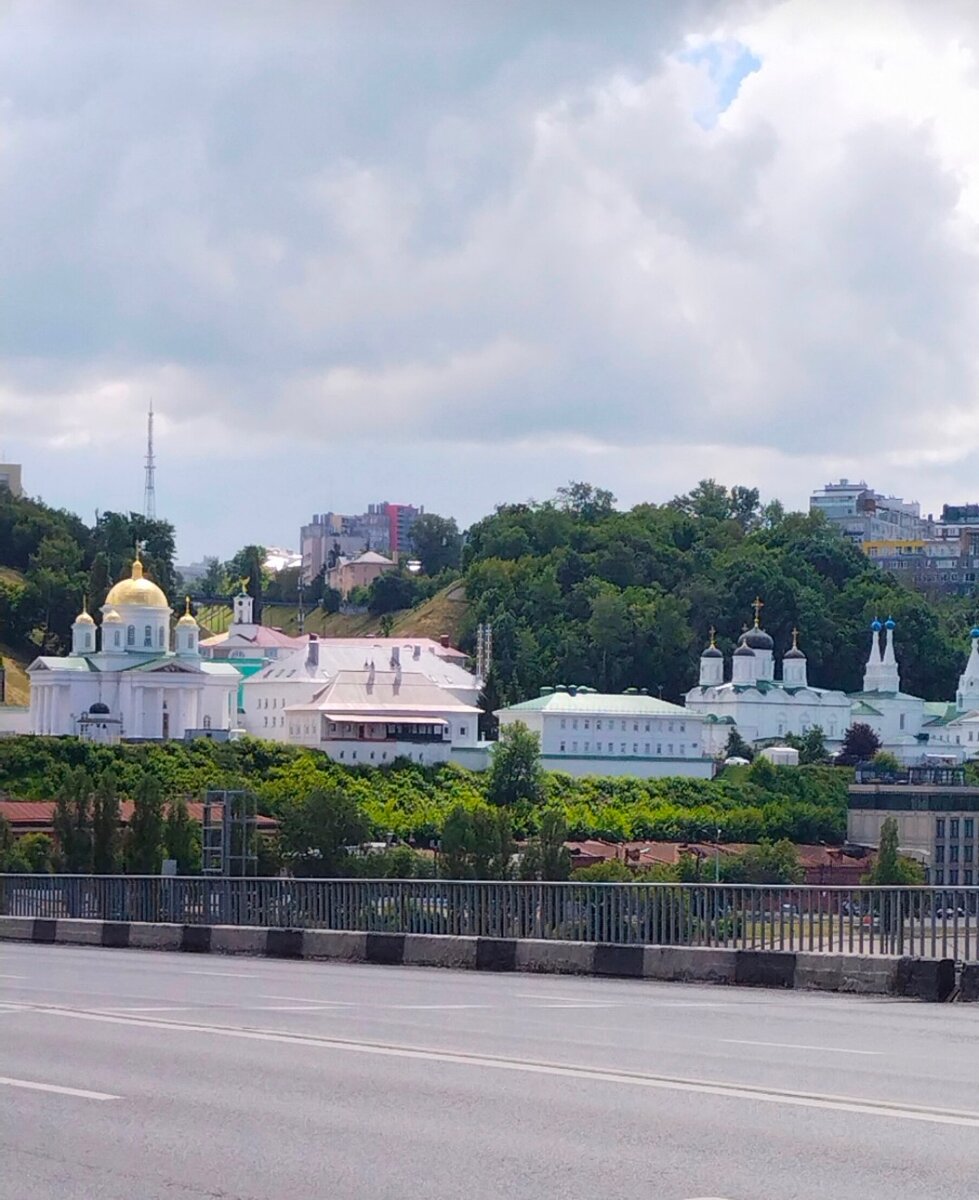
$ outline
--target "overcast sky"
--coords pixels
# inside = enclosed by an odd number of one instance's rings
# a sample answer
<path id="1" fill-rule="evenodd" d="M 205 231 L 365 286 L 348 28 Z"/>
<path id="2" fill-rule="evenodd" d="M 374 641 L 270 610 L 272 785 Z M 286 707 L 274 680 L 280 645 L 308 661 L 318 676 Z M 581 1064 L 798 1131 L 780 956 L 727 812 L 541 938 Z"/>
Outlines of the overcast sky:
<path id="1" fill-rule="evenodd" d="M 362 511 L 371 500 L 413 502 L 469 523 L 503 501 L 547 497 L 571 477 L 611 488 L 623 503 L 664 500 L 710 474 L 804 507 L 810 489 L 842 474 L 923 502 L 979 500 L 979 6 L 974 0 L 613 0 L 430 0 L 111 2 L 7 0 L 0 12 L 0 457 L 23 462 L 27 490 L 90 518 L 95 508 L 140 509 L 147 404 L 157 407 L 158 511 L 176 524 L 181 559 L 230 554 L 247 540 L 296 546 L 299 526 L 316 510 Z"/>

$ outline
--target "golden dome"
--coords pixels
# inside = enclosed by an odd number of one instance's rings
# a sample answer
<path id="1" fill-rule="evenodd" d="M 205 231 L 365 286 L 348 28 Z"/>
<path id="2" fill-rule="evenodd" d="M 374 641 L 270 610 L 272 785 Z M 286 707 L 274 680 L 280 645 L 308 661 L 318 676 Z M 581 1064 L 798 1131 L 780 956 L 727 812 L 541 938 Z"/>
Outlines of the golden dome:
<path id="1" fill-rule="evenodd" d="M 109 606 L 131 606 L 170 609 L 164 592 L 155 583 L 143 577 L 143 566 L 138 557 L 133 563 L 131 577 L 120 581 L 110 590 L 104 603 Z"/>
<path id="2" fill-rule="evenodd" d="M 77 625 L 94 625 L 95 623 L 92 617 L 87 610 L 87 602 L 84 602 L 82 611 L 76 618 L 74 624 Z"/>
<path id="3" fill-rule="evenodd" d="M 103 624 L 111 623 L 112 624 L 122 624 L 123 622 L 121 617 L 115 609 L 109 609 L 109 611 L 104 614 L 103 620 Z"/>
<path id="4" fill-rule="evenodd" d="M 189 595 L 186 598 L 186 610 L 177 623 L 178 627 L 192 627 L 197 628 L 198 624 L 191 612 L 191 601 Z"/>

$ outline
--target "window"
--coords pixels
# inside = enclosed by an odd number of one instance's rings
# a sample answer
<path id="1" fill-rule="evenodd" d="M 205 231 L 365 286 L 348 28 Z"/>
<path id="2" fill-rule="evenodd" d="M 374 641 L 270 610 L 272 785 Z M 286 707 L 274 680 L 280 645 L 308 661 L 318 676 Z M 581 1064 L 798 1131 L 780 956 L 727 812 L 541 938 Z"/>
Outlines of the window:
<path id="1" fill-rule="evenodd" d="M 599 720 L 596 720 L 596 730 L 600 731 L 602 728 L 602 723 L 601 719 L 597 719 Z"/>
<path id="2" fill-rule="evenodd" d="M 646 732 L 650 732 L 650 724 L 647 720 L 647 722 L 645 722 L 644 731 Z"/>
<path id="3" fill-rule="evenodd" d="M 960 822 L 958 818 L 950 818 L 949 823 L 949 835 L 950 839 L 958 839 L 959 835 Z"/>
<path id="4" fill-rule="evenodd" d="M 936 830 L 935 834 L 936 838 L 941 839 L 945 837 L 945 818 L 936 818 Z"/>
<path id="5" fill-rule="evenodd" d="M 945 849 L 943 845 L 937 845 L 935 848 L 935 863 L 944 863 L 944 851 Z"/>
<path id="6" fill-rule="evenodd" d="M 967 839 L 972 839 L 975 835 L 975 818 L 965 818 L 963 822 L 963 837 Z"/>
<path id="7" fill-rule="evenodd" d="M 899 726 L 901 730 L 905 730 L 905 713 L 901 713 L 899 720 Z"/>
<path id="8" fill-rule="evenodd" d="M 681 743 L 679 747 L 679 752 L 680 756 L 685 756 L 686 751 L 685 744 Z"/>
<path id="9" fill-rule="evenodd" d="M 264 727 L 268 727 L 268 718 L 267 716 L 263 718 L 264 723 Z"/>
<path id="10" fill-rule="evenodd" d="M 956 863 L 959 861 L 959 846 L 956 844 L 952 844 L 949 848 L 949 862 Z"/>
<path id="11" fill-rule="evenodd" d="M 963 873 L 963 882 L 965 886 L 973 886 L 974 873 L 972 869 L 966 869 Z"/>
<path id="12" fill-rule="evenodd" d="M 644 743 L 644 753 L 647 758 L 650 754 L 650 743 Z"/>
<path id="13" fill-rule="evenodd" d="M 638 743 L 633 743 L 632 752 L 634 754 L 638 754 L 639 748 Z"/>
<path id="14" fill-rule="evenodd" d="M 135 626 L 131 625 L 127 629 L 127 646 L 135 646 L 136 635 Z"/>
<path id="15" fill-rule="evenodd" d="M 634 721 L 633 726 L 633 731 L 638 733 L 639 729 L 639 723 Z"/>
<path id="16" fill-rule="evenodd" d="M 656 752 L 657 756 L 662 756 L 662 743 L 657 743 L 656 748 Z"/>
<path id="17" fill-rule="evenodd" d="M 152 648 L 152 626 L 147 624 L 144 628 L 144 647 Z"/>
<path id="18" fill-rule="evenodd" d="M 584 753 L 588 753 L 590 749 L 590 742 L 585 740 L 584 745 Z"/>
<path id="19" fill-rule="evenodd" d="M 577 740 L 572 742 L 572 752 L 577 753 L 578 748 L 578 744 Z"/>
<path id="20" fill-rule="evenodd" d="M 566 752 L 566 741 L 562 740 L 559 748 L 561 753 Z"/>
<path id="21" fill-rule="evenodd" d="M 561 729 L 566 729 L 567 725 L 566 718 L 561 717 L 561 720 L 560 725 Z"/>
<path id="22" fill-rule="evenodd" d="M 682 732 L 681 733 L 685 732 L 685 724 L 684 722 L 680 722 L 679 727 L 679 732 Z"/>
<path id="23" fill-rule="evenodd" d="M 211 729 L 211 718 L 209 715 L 205 715 L 203 719 L 203 729 Z"/>
<path id="24" fill-rule="evenodd" d="M 674 749 L 673 743 L 669 743 L 667 747 L 667 752 L 668 756 L 672 756 Z"/>
<path id="25" fill-rule="evenodd" d="M 614 745 L 611 741 L 608 744 L 608 753 L 611 753 L 610 754 L 614 752 Z"/>
<path id="26" fill-rule="evenodd" d="M 626 752 L 626 743 L 621 743 L 620 750 L 620 752 L 623 756 Z"/>
<path id="27" fill-rule="evenodd" d="M 934 872 L 934 880 L 935 884 L 940 885 L 944 884 L 944 870 L 939 869 Z"/>
<path id="28" fill-rule="evenodd" d="M 459 733 L 460 737 L 466 737 L 466 726 L 462 725 L 459 729 Z"/>
<path id="29" fill-rule="evenodd" d="M 576 718 L 572 720 L 572 729 L 577 731 L 578 727 L 578 719 Z"/>
<path id="30" fill-rule="evenodd" d="M 586 731 L 590 729 L 590 722 L 587 718 L 583 723 L 583 727 Z"/>
<path id="31" fill-rule="evenodd" d="M 668 724 L 667 728 L 668 732 L 673 732 L 673 723 L 671 720 Z"/>
<path id="32" fill-rule="evenodd" d="M 121 634 L 119 630 L 115 630 L 114 635 L 114 646 L 118 649 L 121 645 Z"/>
<path id="33" fill-rule="evenodd" d="M 625 732 L 626 728 L 626 722 L 622 720 L 621 725 L 621 731 Z"/>
<path id="34" fill-rule="evenodd" d="M 162 649 L 164 646 L 164 636 L 165 632 L 163 626 L 160 626 L 158 630 L 158 646 Z"/>
<path id="35" fill-rule="evenodd" d="M 972 844 L 968 844 L 963 847 L 962 854 L 963 861 L 971 863 L 974 859 L 975 848 Z"/>
<path id="36" fill-rule="evenodd" d="M 273 698 L 272 705 L 272 706 L 274 710 L 277 706 L 277 698 Z"/>
<path id="37" fill-rule="evenodd" d="M 949 870 L 949 884 L 953 886 L 958 885 L 959 879 L 959 873 L 958 869 L 953 868 Z"/>

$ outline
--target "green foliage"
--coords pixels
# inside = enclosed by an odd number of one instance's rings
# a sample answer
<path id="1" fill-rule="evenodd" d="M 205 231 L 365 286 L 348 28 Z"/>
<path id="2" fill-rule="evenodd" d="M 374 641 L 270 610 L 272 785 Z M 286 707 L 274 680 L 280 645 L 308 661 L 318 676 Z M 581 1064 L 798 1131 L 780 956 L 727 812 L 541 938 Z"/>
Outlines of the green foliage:
<path id="1" fill-rule="evenodd" d="M 528 880 L 562 881 L 568 879 L 571 871 L 571 855 L 565 844 L 568 836 L 567 824 L 563 813 L 555 808 L 549 808 L 542 813 L 538 833 L 528 841 L 520 861 L 520 878 Z"/>
<path id="2" fill-rule="evenodd" d="M 92 806 L 92 871 L 99 875 L 116 873 L 119 868 L 120 856 L 120 807 L 115 774 L 110 767 L 100 777 L 93 793 Z"/>
<path id="3" fill-rule="evenodd" d="M 612 858 L 575 870 L 571 876 L 573 882 L 592 883 L 623 882 L 633 882 L 636 877 L 624 863 L 617 859 Z"/>
<path id="4" fill-rule="evenodd" d="M 487 799 L 495 806 L 515 807 L 522 805 L 534 806 L 540 803 L 544 793 L 543 776 L 540 760 L 540 741 L 538 735 L 530 730 L 520 721 L 501 727 L 498 741 L 493 750 L 486 786 Z"/>
<path id="5" fill-rule="evenodd" d="M 877 770 L 891 774 L 898 774 L 903 770 L 902 765 L 895 755 L 885 750 L 879 750 L 873 755 L 872 764 Z"/>
<path id="6" fill-rule="evenodd" d="M 468 810 L 461 806 L 454 807 L 446 816 L 442 834 L 439 866 L 441 877 L 451 879 L 506 879 L 510 877 L 515 848 L 509 814 L 503 810 L 494 810 L 482 805 Z"/>
<path id="7" fill-rule="evenodd" d="M 92 808 L 92 789 L 91 778 L 82 765 L 62 775 L 63 782 L 57 794 L 53 825 L 62 870 L 71 873 L 87 874 L 93 870 L 93 841 L 91 820 Z"/>
<path id="8" fill-rule="evenodd" d="M 164 828 L 164 849 L 166 858 L 176 861 L 178 874 L 197 874 L 201 866 L 201 849 L 200 828 L 197 822 L 191 819 L 186 802 L 182 797 L 177 797 L 169 803 Z"/>
<path id="9" fill-rule="evenodd" d="M 137 785 L 133 798 L 133 813 L 127 830 L 125 842 L 125 859 L 127 872 L 132 874 L 156 875 L 160 873 L 164 851 L 165 822 L 163 793 L 159 781 L 153 775 L 145 774 Z"/>
<path id="10" fill-rule="evenodd" d="M 774 842 L 764 838 L 760 843 L 741 854 L 721 861 L 721 881 L 732 883 L 769 884 L 784 884 L 801 883 L 804 878 L 804 869 L 799 863 L 796 849 L 791 841 L 784 839 Z"/>
<path id="11" fill-rule="evenodd" d="M 813 765 L 825 762 L 827 758 L 827 751 L 824 738 L 824 732 L 821 726 L 815 725 L 798 740 L 799 760 L 799 765 Z"/>
<path id="12" fill-rule="evenodd" d="M 729 733 L 724 750 L 724 759 L 740 757 L 750 763 L 754 758 L 754 750 L 743 738 L 736 728 L 732 727 Z"/>
<path id="13" fill-rule="evenodd" d="M 51 837 L 43 833 L 30 833 L 13 842 L 6 854 L 0 854 L 0 869 L 16 874 L 50 874 L 54 869 L 54 844 Z"/>
<path id="14" fill-rule="evenodd" d="M 859 690 L 869 623 L 876 613 L 893 613 L 905 687 L 930 700 L 952 695 L 964 660 L 963 631 L 970 619 L 965 601 L 930 601 L 878 569 L 818 514 L 785 513 L 777 503 L 761 508 L 755 489 L 723 486 L 706 479 L 688 494 L 664 505 L 641 504 L 627 511 L 617 511 L 609 494 L 585 484 L 572 484 L 552 500 L 502 506 L 470 528 L 463 556 L 471 631 L 481 622 L 493 623 L 496 687 L 512 701 L 527 699 L 544 684 L 577 683 L 615 691 L 642 685 L 675 701 L 696 682 L 699 654 L 713 624 L 721 650 L 731 652 L 756 594 L 765 600 L 765 626 L 779 647 L 788 648 L 795 625 L 801 630 L 810 678 L 824 687 Z"/>
<path id="15" fill-rule="evenodd" d="M 462 539 L 455 519 L 442 517 L 436 514 L 426 513 L 416 519 L 411 530 L 411 542 L 414 553 L 421 562 L 423 572 L 429 576 L 436 576 L 447 570 L 453 570 L 459 567 L 462 545 Z"/>
<path id="16" fill-rule="evenodd" d="M 338 788 L 317 788 L 303 798 L 286 805 L 281 814 L 280 844 L 282 852 L 294 875 L 305 877 L 332 877 L 345 874 L 344 868 L 350 856 L 350 847 L 355 847 L 367 840 L 369 833 L 369 821 L 351 794 Z"/>
<path id="17" fill-rule="evenodd" d="M 924 871 L 919 863 L 899 853 L 899 830 L 897 820 L 891 816 L 883 820 L 880 831 L 877 857 L 873 867 L 866 877 L 866 882 L 875 885 L 914 886 L 924 883 Z"/>

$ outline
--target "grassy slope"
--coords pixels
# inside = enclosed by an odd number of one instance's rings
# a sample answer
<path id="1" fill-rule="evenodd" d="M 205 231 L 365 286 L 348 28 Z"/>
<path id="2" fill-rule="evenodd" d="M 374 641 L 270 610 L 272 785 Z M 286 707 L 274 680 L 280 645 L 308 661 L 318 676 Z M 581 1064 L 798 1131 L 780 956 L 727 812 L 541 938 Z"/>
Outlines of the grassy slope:
<path id="1" fill-rule="evenodd" d="M 447 633 L 453 645 L 457 645 L 463 630 L 467 606 L 463 584 L 457 581 L 416 608 L 393 614 L 392 633 L 397 636 L 438 638 Z M 381 633 L 381 619 L 369 614 L 326 614 L 319 610 L 306 615 L 305 631 L 333 637 L 373 636 Z M 263 623 L 294 635 L 298 633 L 298 612 L 292 605 L 266 604 L 263 609 Z M 203 628 L 212 634 L 224 632 L 230 623 L 232 614 L 230 607 L 208 607 L 198 612 L 198 619 Z"/>
<path id="2" fill-rule="evenodd" d="M 6 702 L 11 705 L 27 705 L 29 701 L 29 685 L 25 670 L 31 660 L 31 656 L 21 651 L 15 651 L 7 645 L 0 642 L 0 656 L 3 660 L 6 673 Z M 24 585 L 24 577 L 20 572 L 10 567 L 0 566 L 0 583 L 18 587 Z"/>

